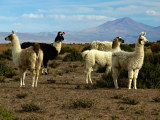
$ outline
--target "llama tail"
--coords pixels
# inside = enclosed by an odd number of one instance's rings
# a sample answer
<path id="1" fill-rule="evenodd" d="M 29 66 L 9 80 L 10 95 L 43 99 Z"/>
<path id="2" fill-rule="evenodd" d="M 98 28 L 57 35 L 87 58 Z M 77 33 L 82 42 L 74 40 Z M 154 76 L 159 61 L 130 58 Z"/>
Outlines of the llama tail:
<path id="1" fill-rule="evenodd" d="M 86 55 L 89 53 L 89 50 L 85 50 L 87 51 L 82 52 L 82 56 L 85 60 Z"/>

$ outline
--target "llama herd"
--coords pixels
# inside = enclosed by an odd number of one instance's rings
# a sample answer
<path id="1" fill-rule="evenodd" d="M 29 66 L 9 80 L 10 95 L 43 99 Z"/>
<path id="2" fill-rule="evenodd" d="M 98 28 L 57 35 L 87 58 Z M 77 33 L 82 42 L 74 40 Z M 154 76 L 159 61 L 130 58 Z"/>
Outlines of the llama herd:
<path id="1" fill-rule="evenodd" d="M 111 42 L 107 42 L 93 41 L 91 45 L 92 50 L 87 50 L 83 52 L 82 53 L 82 57 L 84 58 L 85 62 L 86 83 L 88 84 L 88 79 L 92 85 L 91 74 L 92 70 L 93 72 L 93 67 L 96 65 L 106 67 L 106 74 L 108 74 L 111 70 L 112 68 L 112 75 L 115 87 L 116 89 L 120 88 L 118 86 L 117 80 L 120 69 L 124 69 L 128 71 L 128 77 L 129 81 L 128 85 L 128 89 L 131 89 L 131 84 L 133 79 L 134 87 L 134 89 L 137 89 L 136 85 L 136 81 L 138 76 L 139 71 L 141 68 L 143 64 L 144 56 L 144 44 L 148 41 L 145 36 L 146 32 L 141 32 L 137 40 L 134 52 L 127 52 L 120 49 L 120 44 L 125 42 L 124 41 L 121 37 L 117 37 Z M 14 31 L 13 30 L 11 34 L 4 39 L 7 40 L 11 41 L 12 47 L 12 52 L 13 60 L 14 64 L 18 67 L 20 76 L 20 87 L 24 87 L 25 86 L 25 82 L 24 82 L 27 69 L 29 69 L 32 73 L 32 87 L 37 87 L 37 83 L 41 66 L 43 65 L 42 72 L 43 73 L 48 74 L 47 69 L 47 64 L 49 60 L 52 60 L 60 53 L 62 41 L 64 40 L 63 34 L 64 36 L 65 32 L 59 31 L 55 40 L 55 42 L 51 44 L 41 43 L 34 43 L 26 42 L 21 45 L 20 45 L 18 37 Z"/>

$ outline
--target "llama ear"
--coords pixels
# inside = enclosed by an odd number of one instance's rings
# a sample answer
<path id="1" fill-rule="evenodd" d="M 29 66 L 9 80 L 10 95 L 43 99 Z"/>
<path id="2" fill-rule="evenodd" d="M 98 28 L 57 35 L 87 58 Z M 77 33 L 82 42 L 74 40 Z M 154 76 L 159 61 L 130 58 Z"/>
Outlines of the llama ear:
<path id="1" fill-rule="evenodd" d="M 13 30 L 12 29 L 12 34 L 16 34 L 17 33 Z"/>

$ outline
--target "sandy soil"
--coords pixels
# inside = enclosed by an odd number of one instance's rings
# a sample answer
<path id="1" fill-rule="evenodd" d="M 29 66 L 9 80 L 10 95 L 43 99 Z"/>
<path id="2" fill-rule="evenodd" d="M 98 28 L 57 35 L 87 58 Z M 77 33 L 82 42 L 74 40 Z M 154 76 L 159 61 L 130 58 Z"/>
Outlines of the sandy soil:
<path id="1" fill-rule="evenodd" d="M 156 89 L 147 89 L 129 90 L 126 88 L 122 88 L 118 90 L 111 88 L 94 88 L 90 87 L 90 88 L 86 87 L 84 69 L 85 67 L 83 62 L 69 62 L 55 61 L 60 65 L 55 68 L 49 68 L 49 75 L 40 75 L 38 84 L 38 88 L 32 88 L 31 85 L 32 81 L 30 72 L 29 71 L 25 81 L 26 83 L 26 88 L 19 88 L 19 81 L 15 81 L 15 77 L 6 79 L 6 82 L 0 84 L 0 96 L 1 94 L 0 101 L 1 105 L 6 109 L 12 112 L 19 118 L 25 118 L 30 117 L 30 119 L 35 118 L 41 120 L 45 119 L 46 120 L 63 120 L 67 119 L 74 120 L 160 120 L 160 104 L 153 101 L 154 97 L 160 96 L 160 91 Z M 73 105 L 73 100 L 77 99 L 86 99 L 95 103 L 89 108 L 80 108 L 82 107 L 74 108 Z M 33 103 L 39 106 L 41 110 L 37 112 L 23 112 L 21 105 L 24 104 L 28 104 Z M 121 96 L 135 99 L 139 101 L 137 105 L 125 104 L 122 99 L 114 99 L 114 97 L 118 95 L 122 95 Z M 92 76 L 93 81 L 99 80 L 102 74 L 94 72 L 93 71 Z M 26 92 L 27 96 L 21 99 L 17 98 L 17 94 L 21 94 Z M 11 61 L 10 66 L 13 66 L 13 63 Z"/>

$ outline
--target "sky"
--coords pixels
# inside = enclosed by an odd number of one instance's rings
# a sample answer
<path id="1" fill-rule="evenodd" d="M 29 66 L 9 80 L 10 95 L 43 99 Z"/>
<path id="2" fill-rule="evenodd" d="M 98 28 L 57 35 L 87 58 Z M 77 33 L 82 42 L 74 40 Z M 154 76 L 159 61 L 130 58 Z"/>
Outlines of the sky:
<path id="1" fill-rule="evenodd" d="M 138 22 L 146 24 L 155 27 L 160 26 L 160 0 L 0 0 L 0 32 L 9 32 L 13 29 L 18 32 L 52 32 L 61 30 L 66 31 L 76 31 L 90 28 L 95 27 L 104 23 L 108 21 L 111 21 L 116 19 L 125 17 L 129 17 Z"/>

